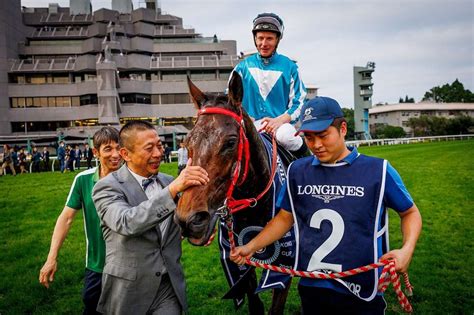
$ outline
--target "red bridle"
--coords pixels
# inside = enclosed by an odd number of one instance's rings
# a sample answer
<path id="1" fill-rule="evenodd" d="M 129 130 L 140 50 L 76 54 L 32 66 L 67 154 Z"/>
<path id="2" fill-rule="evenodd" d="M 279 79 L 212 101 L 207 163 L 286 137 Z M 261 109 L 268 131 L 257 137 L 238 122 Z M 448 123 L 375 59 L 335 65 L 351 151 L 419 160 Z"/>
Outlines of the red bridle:
<path id="1" fill-rule="evenodd" d="M 272 185 L 274 176 L 276 171 L 276 158 L 277 154 L 276 141 L 274 137 L 272 139 L 273 144 L 272 167 L 271 175 L 266 187 L 258 196 L 254 198 L 234 199 L 232 195 L 235 187 L 241 185 L 247 177 L 250 158 L 250 152 L 248 139 L 245 133 L 242 110 L 239 107 L 239 114 L 238 114 L 226 109 L 215 107 L 206 107 L 208 108 L 203 108 L 198 111 L 198 118 L 200 115 L 215 114 L 219 114 L 228 116 L 234 119 L 239 126 L 239 138 L 237 159 L 230 185 L 227 191 L 223 207 L 220 208 L 221 212 L 223 211 L 222 216 L 227 216 L 228 214 L 227 210 L 230 210 L 230 214 L 232 214 L 248 207 L 255 207 L 257 203 L 267 192 Z M 243 156 L 245 162 L 242 175 L 240 175 Z"/>

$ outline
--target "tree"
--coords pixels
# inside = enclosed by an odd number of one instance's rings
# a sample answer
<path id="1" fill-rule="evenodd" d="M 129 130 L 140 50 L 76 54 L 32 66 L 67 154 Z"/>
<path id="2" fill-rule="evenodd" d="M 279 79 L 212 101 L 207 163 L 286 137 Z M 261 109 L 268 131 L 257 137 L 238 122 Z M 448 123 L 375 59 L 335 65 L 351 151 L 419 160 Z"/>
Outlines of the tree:
<path id="1" fill-rule="evenodd" d="M 404 100 L 401 96 L 399 99 L 399 103 L 415 103 L 415 102 L 414 98 L 409 98 L 407 94 L 405 97 L 405 98 Z"/>
<path id="2" fill-rule="evenodd" d="M 385 125 L 381 126 L 377 126 L 375 130 L 374 137 L 375 138 L 379 139 L 390 138 L 401 138 L 406 136 L 406 134 L 402 127 L 388 125 Z"/>
<path id="3" fill-rule="evenodd" d="M 343 113 L 347 123 L 347 132 L 346 139 L 351 140 L 349 139 L 354 139 L 354 132 L 355 128 L 354 121 L 354 110 L 352 109 L 346 108 L 342 108 Z"/>
<path id="4" fill-rule="evenodd" d="M 430 101 L 447 103 L 456 102 L 469 103 L 474 102 L 474 94 L 469 89 L 465 89 L 462 83 L 457 79 L 451 84 L 446 84 L 442 86 L 433 87 L 428 91 L 425 94 L 422 100 L 425 101 Z"/>
<path id="5" fill-rule="evenodd" d="M 414 136 L 429 136 L 448 135 L 465 134 L 469 133 L 470 129 L 474 128 L 474 118 L 466 115 L 461 115 L 454 118 L 450 119 L 443 117 L 422 115 L 418 118 L 410 118 L 408 122 L 408 126 L 412 129 Z"/>

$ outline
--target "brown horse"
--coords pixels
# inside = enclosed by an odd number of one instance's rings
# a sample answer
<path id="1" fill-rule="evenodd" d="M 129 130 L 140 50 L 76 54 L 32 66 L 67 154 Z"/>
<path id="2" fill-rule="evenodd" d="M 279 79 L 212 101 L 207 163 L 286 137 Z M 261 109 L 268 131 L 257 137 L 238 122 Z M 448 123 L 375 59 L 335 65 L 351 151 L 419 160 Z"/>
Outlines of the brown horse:
<path id="1" fill-rule="evenodd" d="M 188 83 L 193 101 L 198 110 L 213 108 L 221 108 L 236 114 L 232 117 L 226 114 L 199 115 L 195 125 L 186 140 L 186 146 L 193 165 L 199 165 L 206 169 L 209 175 L 210 181 L 206 186 L 195 186 L 185 191 L 179 201 L 174 220 L 181 226 L 183 234 L 191 244 L 199 246 L 205 245 L 211 237 L 218 218 L 218 210 L 226 206 L 227 194 L 232 181 L 240 182 L 233 191 L 232 197 L 237 200 L 247 198 L 254 198 L 264 190 L 271 178 L 269 159 L 262 140 L 254 126 L 250 117 L 246 114 L 241 105 L 243 90 L 240 76 L 234 73 L 229 83 L 229 91 L 228 96 L 219 96 L 202 93 L 188 78 Z M 264 226 L 268 219 L 267 213 L 273 209 L 273 196 L 268 192 L 258 202 L 257 206 L 247 208 L 234 214 L 234 232 L 237 234 L 247 226 Z M 256 283 L 255 271 L 251 269 L 252 274 L 246 287 L 246 293 L 249 300 L 249 313 L 254 314 L 263 314 L 263 304 L 255 293 Z M 242 164 L 238 164 L 238 156 L 239 143 L 243 135 L 241 129 L 242 124 L 248 141 L 250 157 L 248 161 L 248 171 L 245 178 L 244 172 L 245 156 Z M 282 314 L 288 291 L 289 285 L 284 289 L 274 290 L 271 314 Z M 238 121 L 235 116 L 242 115 L 243 121 Z"/>

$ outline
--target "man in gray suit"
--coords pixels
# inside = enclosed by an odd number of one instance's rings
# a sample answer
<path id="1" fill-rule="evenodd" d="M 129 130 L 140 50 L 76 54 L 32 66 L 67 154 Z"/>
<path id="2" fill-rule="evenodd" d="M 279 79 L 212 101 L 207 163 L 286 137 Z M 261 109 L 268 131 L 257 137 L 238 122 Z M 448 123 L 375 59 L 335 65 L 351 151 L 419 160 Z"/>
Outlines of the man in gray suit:
<path id="1" fill-rule="evenodd" d="M 151 124 L 143 121 L 130 121 L 120 130 L 120 153 L 126 164 L 97 183 L 93 192 L 93 199 L 100 218 L 106 246 L 106 257 L 102 283 L 102 292 L 97 310 L 106 314 L 180 314 L 187 309 L 184 276 L 180 262 L 181 252 L 181 243 L 180 230 L 172 218 L 176 205 L 175 201 L 177 194 L 192 186 L 207 184 L 209 180 L 206 171 L 198 166 L 191 166 L 191 160 L 186 169 L 175 180 L 170 176 L 159 173 L 159 166 L 164 154 L 163 147 L 157 132 Z"/>

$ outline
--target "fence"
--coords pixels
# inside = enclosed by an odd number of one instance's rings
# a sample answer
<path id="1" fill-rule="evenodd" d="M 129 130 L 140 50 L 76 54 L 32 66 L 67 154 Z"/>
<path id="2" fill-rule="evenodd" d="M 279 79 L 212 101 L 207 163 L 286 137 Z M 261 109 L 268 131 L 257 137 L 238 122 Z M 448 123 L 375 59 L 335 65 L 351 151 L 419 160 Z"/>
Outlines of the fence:
<path id="1" fill-rule="evenodd" d="M 346 145 L 358 147 L 360 146 L 385 145 L 408 144 L 414 143 L 435 142 L 443 141 L 462 140 L 466 140 L 474 137 L 474 134 L 469 134 L 465 135 L 451 135 L 441 136 L 419 137 L 404 138 L 382 139 L 364 140 L 346 141 Z"/>

